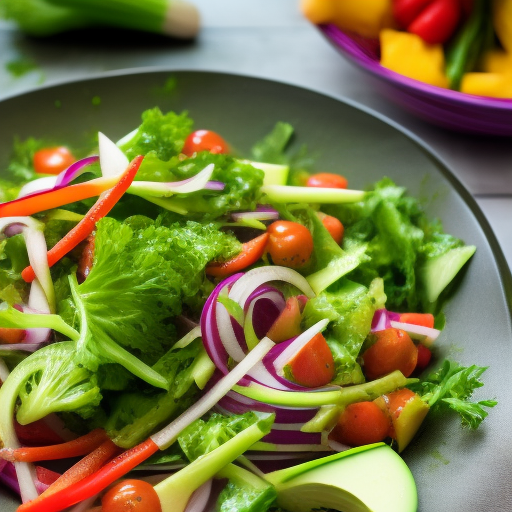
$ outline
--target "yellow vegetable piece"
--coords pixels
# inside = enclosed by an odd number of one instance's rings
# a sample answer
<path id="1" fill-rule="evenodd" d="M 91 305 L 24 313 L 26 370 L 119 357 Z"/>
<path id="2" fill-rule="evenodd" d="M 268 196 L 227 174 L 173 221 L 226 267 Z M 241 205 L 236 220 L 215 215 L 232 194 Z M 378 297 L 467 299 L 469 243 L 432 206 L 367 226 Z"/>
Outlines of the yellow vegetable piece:
<path id="1" fill-rule="evenodd" d="M 469 94 L 501 98 L 512 98 L 512 71 L 505 73 L 493 73 L 473 72 L 464 74 L 461 83 L 461 92 Z"/>
<path id="2" fill-rule="evenodd" d="M 314 24 L 333 23 L 343 30 L 354 32 L 364 37 L 373 38 L 378 38 L 381 29 L 394 26 L 394 22 L 392 12 L 392 0 L 301 0 L 300 6 L 303 13 Z"/>
<path id="3" fill-rule="evenodd" d="M 498 49 L 494 49 L 485 53 L 482 59 L 481 65 L 482 71 L 490 73 L 503 73 L 512 72 L 512 52 L 508 53 L 502 50 Z"/>
<path id="4" fill-rule="evenodd" d="M 492 10 L 493 12 L 493 24 L 497 35 L 503 47 L 510 53 L 512 53 L 512 0 L 493 0 Z"/>
<path id="5" fill-rule="evenodd" d="M 381 55 L 381 65 L 393 71 L 428 84 L 446 88 L 448 87 L 448 80 L 444 73 L 445 65 L 443 49 L 442 45 L 430 45 L 426 43 L 417 35 L 405 32 L 401 32 L 390 29 L 385 29 L 380 32 Z"/>

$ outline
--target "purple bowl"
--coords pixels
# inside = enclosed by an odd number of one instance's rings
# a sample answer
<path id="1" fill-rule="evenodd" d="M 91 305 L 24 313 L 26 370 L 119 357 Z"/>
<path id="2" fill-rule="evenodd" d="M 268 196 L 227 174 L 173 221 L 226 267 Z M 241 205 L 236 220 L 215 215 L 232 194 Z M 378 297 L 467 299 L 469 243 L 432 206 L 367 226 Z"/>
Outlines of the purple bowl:
<path id="1" fill-rule="evenodd" d="M 512 136 L 512 99 L 500 99 L 466 94 L 430 85 L 404 76 L 381 66 L 379 62 L 380 51 L 378 40 L 369 39 L 346 33 L 333 24 L 317 26 L 323 34 L 344 57 L 381 81 L 383 94 L 391 100 L 413 114 L 430 122 L 453 130 L 472 133 L 505 136 Z"/>

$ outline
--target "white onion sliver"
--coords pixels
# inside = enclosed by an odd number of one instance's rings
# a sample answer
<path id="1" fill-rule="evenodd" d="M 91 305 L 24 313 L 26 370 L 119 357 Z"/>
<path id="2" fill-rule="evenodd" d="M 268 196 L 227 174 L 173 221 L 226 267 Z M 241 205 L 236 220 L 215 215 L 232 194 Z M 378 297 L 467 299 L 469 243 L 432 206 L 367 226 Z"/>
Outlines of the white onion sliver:
<path id="1" fill-rule="evenodd" d="M 301 429 L 305 424 L 306 423 L 275 423 L 272 425 L 272 429 L 275 430 L 300 431 Z"/>
<path id="2" fill-rule="evenodd" d="M 216 316 L 216 320 L 220 338 L 225 349 L 229 356 L 237 363 L 245 357 L 245 354 L 240 345 L 234 331 L 231 321 L 231 316 L 223 304 L 217 301 L 215 305 Z"/>
<path id="3" fill-rule="evenodd" d="M 38 493 L 35 482 L 37 478 L 36 476 L 35 467 L 31 463 L 23 462 L 14 462 L 14 464 L 19 485 L 21 498 L 23 503 L 34 499 L 38 497 Z"/>
<path id="4" fill-rule="evenodd" d="M 18 199 L 35 193 L 53 189 L 56 185 L 58 179 L 58 175 L 54 175 L 56 176 L 51 176 L 39 178 L 31 181 L 25 184 L 20 190 L 17 197 Z"/>
<path id="5" fill-rule="evenodd" d="M 127 168 L 129 164 L 129 160 L 120 148 L 103 133 L 99 132 L 98 137 L 100 164 L 102 175 L 106 177 L 113 177 L 122 174 Z"/>
<path id="6" fill-rule="evenodd" d="M 264 364 L 260 362 L 255 365 L 248 373 L 247 371 L 247 376 L 251 377 L 258 382 L 268 387 L 280 390 L 287 391 L 291 391 L 291 389 L 283 384 L 279 381 L 265 368 Z"/>
<path id="7" fill-rule="evenodd" d="M 311 339 L 325 328 L 330 321 L 327 319 L 323 319 L 299 335 L 274 361 L 274 367 L 279 374 L 281 374 L 284 367 L 292 357 L 294 355 L 298 353 Z"/>
<path id="8" fill-rule="evenodd" d="M 395 328 L 400 329 L 406 332 L 412 338 L 417 340 L 421 342 L 427 346 L 431 346 L 440 334 L 440 331 L 436 329 L 418 325 L 407 323 L 391 321 L 391 326 Z"/>
<path id="9" fill-rule="evenodd" d="M 258 442 L 253 445 L 251 449 L 258 451 L 295 452 L 329 452 L 333 450 L 330 447 L 318 444 L 278 444 L 262 442 Z"/>
<path id="10" fill-rule="evenodd" d="M 212 485 L 212 478 L 198 488 L 192 495 L 184 511 L 185 512 L 203 512 L 208 502 L 211 493 Z"/>
<path id="11" fill-rule="evenodd" d="M 267 354 L 275 344 L 269 338 L 264 338 L 234 369 L 222 378 L 205 394 L 193 405 L 171 423 L 155 434 L 150 437 L 160 449 L 164 449 L 174 442 L 183 429 L 207 412 L 225 395 L 232 389 L 245 374 Z"/>
<path id="12" fill-rule="evenodd" d="M 351 448 L 351 447 L 342 443 L 333 440 L 329 438 L 327 440 L 327 445 L 333 450 L 337 452 L 345 451 Z"/>
<path id="13" fill-rule="evenodd" d="M 294 270 L 289 268 L 278 266 L 266 266 L 253 269 L 247 272 L 239 279 L 236 282 L 231 289 L 228 297 L 238 302 L 240 306 L 244 307 L 245 303 L 249 297 L 258 286 L 270 281 L 283 281 L 292 284 L 310 298 L 314 297 L 315 294 L 308 282 L 303 276 Z"/>

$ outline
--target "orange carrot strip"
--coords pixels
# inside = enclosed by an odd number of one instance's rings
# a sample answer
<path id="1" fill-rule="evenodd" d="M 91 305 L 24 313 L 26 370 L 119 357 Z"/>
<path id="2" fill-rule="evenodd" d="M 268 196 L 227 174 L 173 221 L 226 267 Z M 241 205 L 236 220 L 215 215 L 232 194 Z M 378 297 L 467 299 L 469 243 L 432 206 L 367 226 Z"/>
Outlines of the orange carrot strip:
<path id="1" fill-rule="evenodd" d="M 127 169 L 121 176 L 113 187 L 100 196 L 98 200 L 79 223 L 52 248 L 48 252 L 48 263 L 50 267 L 52 266 L 91 234 L 94 229 L 97 222 L 103 217 L 109 213 L 131 184 L 137 172 L 144 157 L 139 155 L 131 163 Z M 27 282 L 31 282 L 36 277 L 32 266 L 28 266 L 22 272 L 23 279 Z"/>
<path id="2" fill-rule="evenodd" d="M 122 453 L 110 461 L 98 471 L 78 482 L 73 484 L 66 488 L 44 497 L 43 495 L 33 500 L 26 502 L 19 507 L 17 512 L 58 512 L 66 508 L 95 495 L 120 478 L 159 450 L 159 447 L 150 438 L 134 447 Z"/>
<path id="3" fill-rule="evenodd" d="M 400 316 L 400 322 L 413 324 L 415 325 L 422 326 L 430 328 L 434 328 L 434 322 L 435 320 L 433 315 L 429 313 L 402 313 Z"/>
<path id="4" fill-rule="evenodd" d="M 89 476 L 97 471 L 122 450 L 109 439 L 107 439 L 93 451 L 87 455 L 65 472 L 39 496 L 45 497 L 66 488 L 75 483 Z"/>
<path id="5" fill-rule="evenodd" d="M 267 232 L 258 237 L 243 244 L 242 251 L 231 259 L 221 263 L 212 262 L 207 266 L 205 270 L 208 275 L 215 277 L 226 277 L 240 271 L 257 262 L 262 257 L 266 247 L 269 236 Z"/>
<path id="6" fill-rule="evenodd" d="M 28 216 L 43 211 L 55 208 L 81 200 L 93 197 L 98 196 L 103 192 L 114 186 L 118 178 L 116 177 L 101 177 L 83 183 L 66 186 L 60 189 L 43 192 L 23 197 L 15 200 L 0 204 L 0 217 L 23 216 Z"/>
<path id="7" fill-rule="evenodd" d="M 106 433 L 103 429 L 95 429 L 89 433 L 76 439 L 63 443 L 55 445 L 38 447 L 24 447 L 0 452 L 0 457 L 13 462 L 33 462 L 45 460 L 55 460 L 74 457 L 88 454 L 102 444 L 108 437 Z"/>

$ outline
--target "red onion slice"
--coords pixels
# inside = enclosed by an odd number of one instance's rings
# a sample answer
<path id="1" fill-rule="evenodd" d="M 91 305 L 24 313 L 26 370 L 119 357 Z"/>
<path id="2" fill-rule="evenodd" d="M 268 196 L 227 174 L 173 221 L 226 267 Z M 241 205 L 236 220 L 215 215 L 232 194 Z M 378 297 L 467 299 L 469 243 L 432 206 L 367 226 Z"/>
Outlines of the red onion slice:
<path id="1" fill-rule="evenodd" d="M 101 132 L 98 133 L 99 156 L 102 175 L 106 177 L 112 177 L 120 175 L 125 171 L 129 164 L 129 160 L 123 152 L 117 145 Z"/>
<path id="2" fill-rule="evenodd" d="M 184 511 L 185 512 L 204 512 L 205 508 L 208 503 L 211 492 L 212 486 L 212 478 L 198 488 L 192 495 Z"/>
<path id="3" fill-rule="evenodd" d="M 271 432 L 262 438 L 262 442 L 284 445 L 294 444 L 295 445 L 322 445 L 322 438 L 321 433 L 301 432 L 300 430 L 294 431 L 288 431 L 271 429 Z"/>
<path id="4" fill-rule="evenodd" d="M 247 212 L 240 212 L 232 213 L 231 216 L 234 221 L 240 221 L 244 219 L 251 219 L 264 221 L 265 220 L 276 220 L 280 217 L 278 212 L 252 211 Z"/>
<path id="5" fill-rule="evenodd" d="M 24 197 L 59 189 L 67 186 L 75 179 L 82 174 L 87 171 L 86 167 L 99 160 L 99 156 L 89 156 L 74 163 L 58 175 L 41 178 L 31 181 L 22 187 L 18 195 L 18 199 Z"/>

